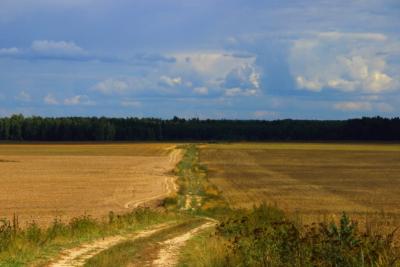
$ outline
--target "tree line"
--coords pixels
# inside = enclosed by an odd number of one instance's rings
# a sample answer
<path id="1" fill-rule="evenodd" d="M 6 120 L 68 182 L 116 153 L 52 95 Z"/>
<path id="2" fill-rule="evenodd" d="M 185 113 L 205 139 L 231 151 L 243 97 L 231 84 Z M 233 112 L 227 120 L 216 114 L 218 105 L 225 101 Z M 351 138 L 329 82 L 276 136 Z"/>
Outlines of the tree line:
<path id="1" fill-rule="evenodd" d="M 387 118 L 377 117 L 342 120 L 295 120 L 289 119 L 269 121 L 259 120 L 213 120 L 209 119 L 201 120 L 196 118 L 190 119 L 184 119 L 176 117 L 172 119 L 142 118 L 117 118 L 95 117 L 66 117 L 52 118 L 32 116 L 27 118 L 22 115 L 15 115 L 8 117 L 0 118 L 0 140 L 29 141 L 125 141 L 202 140 L 224 140 L 231 141 L 238 140 L 255 141 L 278 140 L 375 140 L 400 141 L 400 118 Z"/>

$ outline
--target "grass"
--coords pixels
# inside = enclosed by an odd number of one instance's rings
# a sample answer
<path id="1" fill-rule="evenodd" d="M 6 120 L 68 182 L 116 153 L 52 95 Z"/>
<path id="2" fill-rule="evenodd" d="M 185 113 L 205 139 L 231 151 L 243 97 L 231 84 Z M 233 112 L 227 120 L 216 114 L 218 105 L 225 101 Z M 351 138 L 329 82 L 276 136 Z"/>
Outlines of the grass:
<path id="1" fill-rule="evenodd" d="M 184 217 L 173 213 L 168 213 L 155 211 L 148 208 L 139 209 L 120 215 L 110 213 L 107 219 L 99 220 L 86 215 L 74 218 L 67 223 L 56 220 L 49 226 L 45 228 L 38 225 L 34 222 L 30 223 L 28 227 L 24 228 L 19 226 L 17 219 L 11 221 L 3 220 L 0 224 L 0 266 L 24 266 L 28 263 L 40 266 L 56 255 L 64 248 L 77 246 L 82 243 L 97 239 L 102 237 L 120 234 L 125 234 L 140 230 L 163 222 L 183 220 Z"/>
<path id="2" fill-rule="evenodd" d="M 152 234 L 151 236 L 142 238 L 135 240 L 123 242 L 109 249 L 102 252 L 88 260 L 84 266 L 91 267 L 127 266 L 131 264 L 135 266 L 141 266 L 146 262 L 151 262 L 151 256 L 155 256 L 153 252 L 158 250 L 159 244 L 161 242 L 169 239 L 175 236 L 186 232 L 203 223 L 203 219 L 192 219 Z"/>
<path id="3" fill-rule="evenodd" d="M 173 210 L 177 210 L 182 212 L 185 211 L 193 215 L 203 215 L 212 216 L 218 214 L 220 209 L 226 209 L 226 204 L 222 197 L 220 192 L 215 185 L 211 184 L 207 177 L 207 168 L 199 163 L 199 149 L 194 145 L 187 145 L 183 147 L 185 152 L 175 171 L 178 178 L 177 182 L 179 186 L 178 194 L 174 198 L 170 198 L 166 200 L 167 207 Z"/>
<path id="4" fill-rule="evenodd" d="M 344 266 L 348 267 L 369 266 L 400 266 L 400 248 L 394 241 L 393 234 L 383 235 L 360 231 L 356 222 L 350 220 L 348 216 L 343 214 L 339 223 L 334 222 L 306 225 L 299 225 L 288 218 L 282 210 L 264 204 L 251 210 L 233 210 L 231 214 L 219 224 L 215 232 L 205 233 L 191 241 L 182 253 L 179 266 L 212 266 L 216 267 L 223 266 L 291 266 L 295 267 L 312 266 Z"/>
<path id="5" fill-rule="evenodd" d="M 186 245 L 183 249 L 180 256 L 180 260 L 177 267 L 200 267 L 221 266 L 225 266 L 225 262 L 228 251 L 227 252 L 228 240 L 215 236 L 215 229 L 210 229 L 201 233 L 188 241 Z"/>

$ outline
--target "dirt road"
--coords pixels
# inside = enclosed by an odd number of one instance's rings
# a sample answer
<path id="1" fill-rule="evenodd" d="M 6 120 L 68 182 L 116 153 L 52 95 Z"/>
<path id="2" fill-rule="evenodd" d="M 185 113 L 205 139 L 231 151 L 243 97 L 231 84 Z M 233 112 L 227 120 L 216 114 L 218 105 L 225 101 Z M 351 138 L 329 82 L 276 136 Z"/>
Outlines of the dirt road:
<path id="1" fill-rule="evenodd" d="M 123 236 L 121 235 L 108 237 L 100 240 L 95 241 L 91 243 L 85 244 L 79 247 L 74 248 L 64 251 L 59 258 L 52 263 L 47 266 L 52 267 L 62 267 L 83 266 L 86 261 L 90 258 L 107 249 L 121 242 L 128 240 L 133 240 L 149 236 L 170 226 L 169 224 L 161 224 L 147 230 L 145 230 L 135 234 Z"/>
<path id="2" fill-rule="evenodd" d="M 105 250 L 121 242 L 128 240 L 133 240 L 149 236 L 168 227 L 168 224 L 162 224 L 150 229 L 135 234 L 123 236 L 121 235 L 109 237 L 86 244 L 78 247 L 63 251 L 58 259 L 48 266 L 52 267 L 82 266 L 88 259 Z M 161 170 L 157 170 L 158 173 L 162 173 L 165 177 L 164 184 L 164 190 L 162 193 L 140 199 L 135 199 L 127 202 L 124 207 L 128 209 L 135 208 L 147 202 L 158 199 L 161 199 L 171 194 L 178 189 L 175 183 L 176 177 L 168 174 L 180 159 L 181 155 L 181 151 L 177 149 L 173 149 L 169 155 L 168 163 Z"/>
<path id="3" fill-rule="evenodd" d="M 161 243 L 161 249 L 160 249 L 156 259 L 153 261 L 152 266 L 157 267 L 165 267 L 174 266 L 178 263 L 180 250 L 184 247 L 187 241 L 200 232 L 205 229 L 214 226 L 216 222 L 209 221 L 187 232 L 165 241 Z"/>

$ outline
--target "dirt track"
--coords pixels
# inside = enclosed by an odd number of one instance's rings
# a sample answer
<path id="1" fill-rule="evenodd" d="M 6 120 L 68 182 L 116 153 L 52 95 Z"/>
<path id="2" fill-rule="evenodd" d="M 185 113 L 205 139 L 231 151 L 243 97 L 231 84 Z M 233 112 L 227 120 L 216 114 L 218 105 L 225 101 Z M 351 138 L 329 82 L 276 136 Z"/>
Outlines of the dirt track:
<path id="1" fill-rule="evenodd" d="M 155 227 L 149 230 L 146 230 L 133 235 L 122 236 L 122 235 L 108 237 L 97 241 L 64 251 L 59 259 L 49 265 L 51 267 L 82 266 L 90 258 L 104 250 L 105 250 L 121 242 L 128 240 L 133 240 L 149 236 L 159 231 L 168 227 L 167 223 Z M 164 185 L 165 186 L 163 192 L 152 196 L 140 199 L 135 199 L 128 202 L 123 206 L 126 208 L 134 208 L 149 201 L 160 199 L 169 195 L 178 189 L 175 183 L 175 177 L 167 174 L 168 171 L 172 170 L 176 163 L 180 160 L 181 154 L 180 150 L 175 149 L 170 152 L 168 159 L 168 164 L 162 170 L 165 176 Z"/>
<path id="2" fill-rule="evenodd" d="M 90 258 L 103 251 L 121 242 L 128 240 L 133 240 L 141 238 L 147 237 L 159 231 L 168 227 L 168 224 L 162 224 L 147 230 L 145 230 L 135 234 L 124 236 L 121 235 L 108 237 L 91 243 L 85 244 L 79 247 L 74 248 L 64 251 L 59 258 L 54 262 L 47 266 L 51 267 L 62 267 L 83 266 L 86 261 Z"/>
<path id="3" fill-rule="evenodd" d="M 165 190 L 162 193 L 140 199 L 136 199 L 129 201 L 123 206 L 128 209 L 133 208 L 135 208 L 147 202 L 158 199 L 161 199 L 170 195 L 174 192 L 178 190 L 175 182 L 176 178 L 175 176 L 169 175 L 166 173 L 171 169 L 173 168 L 169 167 L 168 169 L 165 169 L 165 173 L 163 174 L 165 177 L 164 182 L 164 186 Z M 177 149 L 173 149 L 169 156 L 169 163 L 175 167 L 176 163 L 180 160 L 181 155 L 181 151 Z"/>
<path id="4" fill-rule="evenodd" d="M 133 241 L 142 238 L 150 237 L 150 240 L 156 239 L 158 235 L 162 238 L 164 230 L 168 230 L 176 227 L 176 223 L 170 223 L 168 224 L 161 224 L 146 230 L 124 236 L 120 235 L 97 240 L 93 242 L 81 245 L 81 246 L 63 251 L 58 258 L 48 265 L 48 267 L 70 267 L 83 266 L 87 260 L 93 257 L 101 252 L 110 248 L 124 241 Z M 212 220 L 208 220 L 186 232 L 179 232 L 173 237 L 156 244 L 157 249 L 146 255 L 140 258 L 144 261 L 135 262 L 137 263 L 132 266 L 172 266 L 176 265 L 179 259 L 179 252 L 189 239 L 203 230 L 213 226 L 216 222 Z M 149 263 L 147 259 L 153 259 Z M 150 246 L 155 245 L 153 242 Z"/>
<path id="5" fill-rule="evenodd" d="M 157 267 L 167 267 L 174 266 L 178 263 L 180 250 L 183 248 L 187 241 L 200 232 L 205 229 L 213 226 L 216 222 L 209 221 L 183 234 L 167 240 L 161 243 L 161 249 L 158 254 L 156 259 L 153 261 L 152 266 Z"/>

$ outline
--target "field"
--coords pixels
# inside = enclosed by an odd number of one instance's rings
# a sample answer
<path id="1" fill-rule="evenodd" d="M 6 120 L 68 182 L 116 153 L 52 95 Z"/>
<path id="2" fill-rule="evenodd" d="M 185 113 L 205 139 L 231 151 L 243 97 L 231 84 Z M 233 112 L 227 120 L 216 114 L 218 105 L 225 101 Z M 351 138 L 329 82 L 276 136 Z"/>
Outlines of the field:
<path id="1" fill-rule="evenodd" d="M 174 144 L 144 143 L 129 144 L 119 143 L 70 143 L 66 144 L 0 144 L 0 171 L 1 208 L 0 217 L 11 217 L 15 212 L 24 223 L 34 220 L 40 224 L 17 224 L 13 221 L 0 220 L 0 266 L 176 266 L 237 266 L 243 263 L 247 266 L 257 266 L 267 262 L 274 266 L 398 266 L 400 237 L 392 231 L 400 223 L 400 146 L 391 144 L 246 143 L 222 144 L 187 144 L 178 147 Z M 151 203 L 163 203 L 155 209 L 137 208 L 140 204 L 155 206 Z M 352 223 L 352 218 L 361 223 L 361 229 Z M 63 221 L 52 221 L 59 216 Z M 343 210 L 351 216 L 342 215 Z M 86 213 L 94 217 L 81 216 Z M 370 224 L 362 223 L 365 218 Z M 314 222 L 319 224 L 305 225 Z"/>
<path id="2" fill-rule="evenodd" d="M 95 217 L 105 216 L 109 211 L 118 212 L 124 212 L 145 201 L 163 198 L 174 189 L 173 176 L 168 174 L 180 159 L 180 152 L 174 149 L 174 144 L 143 143 L 139 144 L 75 144 L 0 144 L 0 155 L 0 217 L 11 217 L 15 212 L 19 217 L 20 223 L 34 220 L 41 224 L 45 224 L 58 217 L 64 220 L 87 213 Z"/>
<path id="3" fill-rule="evenodd" d="M 368 214 L 385 213 L 391 218 L 400 216 L 400 145 L 388 144 L 332 144 L 272 143 L 237 143 L 233 144 L 209 144 L 201 146 L 200 162 L 208 167 L 209 180 L 220 189 L 223 195 L 232 207 L 249 208 L 264 201 L 277 206 L 290 213 L 300 214 L 304 218 L 313 220 L 330 215 L 336 216 L 343 211 L 353 214 Z"/>

